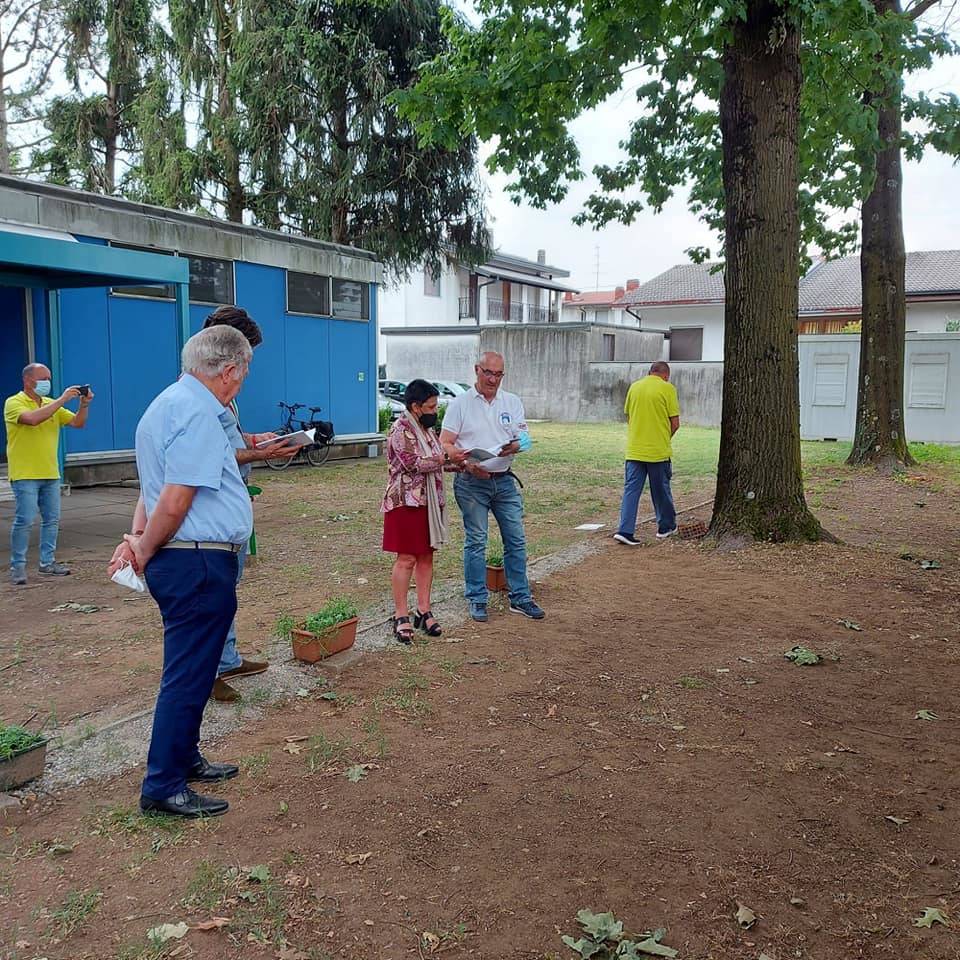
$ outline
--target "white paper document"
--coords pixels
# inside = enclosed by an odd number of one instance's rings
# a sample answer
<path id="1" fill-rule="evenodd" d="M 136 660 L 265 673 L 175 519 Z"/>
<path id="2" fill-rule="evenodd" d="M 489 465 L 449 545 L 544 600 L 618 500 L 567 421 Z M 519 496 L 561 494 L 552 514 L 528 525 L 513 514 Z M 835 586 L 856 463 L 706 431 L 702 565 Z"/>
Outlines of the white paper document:
<path id="1" fill-rule="evenodd" d="M 271 445 L 282 441 L 285 445 L 300 447 L 314 443 L 315 432 L 315 428 L 297 431 L 289 434 L 285 434 L 278 437 L 261 441 L 255 444 L 256 448 L 261 449 Z"/>

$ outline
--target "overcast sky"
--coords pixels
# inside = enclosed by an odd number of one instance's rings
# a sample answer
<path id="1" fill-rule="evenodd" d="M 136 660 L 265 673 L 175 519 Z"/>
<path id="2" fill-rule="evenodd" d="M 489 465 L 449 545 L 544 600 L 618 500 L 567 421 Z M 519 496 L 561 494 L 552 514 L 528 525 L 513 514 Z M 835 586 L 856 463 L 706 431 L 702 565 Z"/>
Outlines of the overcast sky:
<path id="1" fill-rule="evenodd" d="M 687 210 L 686 197 L 676 196 L 659 215 L 643 211 L 631 226 L 609 226 L 599 231 L 573 225 L 572 218 L 592 190 L 592 177 L 573 186 L 565 203 L 543 210 L 513 204 L 504 189 L 509 180 L 501 175 L 492 176 L 484 171 L 495 245 L 505 252 L 534 259 L 538 249 L 545 249 L 548 263 L 571 271 L 570 284 L 582 290 L 612 289 L 630 278 L 649 279 L 673 265 L 687 260 L 683 250 L 703 244 L 717 254 L 717 239 Z M 960 167 L 931 150 L 920 163 L 904 163 L 904 225 L 907 250 L 955 249 L 960 246 Z M 572 128 L 583 156 L 583 167 L 587 172 L 597 163 L 615 162 L 635 106 L 633 95 L 620 95 L 599 109 L 579 118 Z M 929 92 L 950 91 L 960 93 L 960 60 L 941 61 L 932 70 L 911 78 L 909 89 Z"/>

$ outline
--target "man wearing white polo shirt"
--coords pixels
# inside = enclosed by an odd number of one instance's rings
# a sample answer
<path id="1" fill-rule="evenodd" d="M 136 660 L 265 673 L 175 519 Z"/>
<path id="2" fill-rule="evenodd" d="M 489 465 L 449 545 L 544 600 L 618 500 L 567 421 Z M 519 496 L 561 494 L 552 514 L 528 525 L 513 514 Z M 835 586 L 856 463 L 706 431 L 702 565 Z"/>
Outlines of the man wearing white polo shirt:
<path id="1" fill-rule="evenodd" d="M 489 513 L 493 513 L 499 527 L 504 549 L 504 570 L 509 590 L 510 611 L 538 620 L 546 615 L 532 598 L 526 568 L 526 549 L 523 525 L 523 504 L 518 482 L 510 469 L 514 458 L 521 448 L 520 438 L 527 428 L 522 402 L 516 395 L 499 389 L 504 373 L 504 358 L 496 352 L 485 352 L 475 366 L 476 385 L 450 402 L 444 417 L 440 443 L 448 453 L 454 448 L 485 451 L 498 455 L 482 461 L 467 460 L 464 472 L 456 475 L 454 482 L 455 497 L 463 516 L 465 532 L 464 555 L 465 596 L 473 619 L 480 622 L 487 621 L 486 550 Z"/>

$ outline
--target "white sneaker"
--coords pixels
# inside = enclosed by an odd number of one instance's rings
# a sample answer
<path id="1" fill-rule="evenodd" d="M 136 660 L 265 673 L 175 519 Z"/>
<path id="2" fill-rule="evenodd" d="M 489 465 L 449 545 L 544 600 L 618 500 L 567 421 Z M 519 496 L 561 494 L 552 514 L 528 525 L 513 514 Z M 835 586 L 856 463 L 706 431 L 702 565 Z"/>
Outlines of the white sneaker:
<path id="1" fill-rule="evenodd" d="M 639 545 L 640 541 L 628 535 L 619 532 L 613 535 L 614 540 L 622 544 L 629 546 L 635 546 Z"/>
<path id="2" fill-rule="evenodd" d="M 674 526 L 674 528 L 666 532 L 662 533 L 658 532 L 656 535 L 656 539 L 666 539 L 678 533 L 678 528 Z"/>

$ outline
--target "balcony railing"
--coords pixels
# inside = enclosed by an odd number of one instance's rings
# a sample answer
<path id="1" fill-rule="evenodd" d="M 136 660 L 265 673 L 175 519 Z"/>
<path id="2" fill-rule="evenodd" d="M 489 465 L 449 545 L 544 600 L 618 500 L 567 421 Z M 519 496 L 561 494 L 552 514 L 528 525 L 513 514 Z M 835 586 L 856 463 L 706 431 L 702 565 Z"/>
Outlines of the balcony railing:
<path id="1" fill-rule="evenodd" d="M 511 303 L 507 304 L 500 300 L 487 298 L 487 321 L 491 323 L 523 323 L 523 303 Z"/>
<path id="2" fill-rule="evenodd" d="M 477 305 L 475 297 L 470 296 L 459 298 L 459 319 L 475 319 L 477 316 Z"/>
<path id="3" fill-rule="evenodd" d="M 527 322 L 532 323 L 550 323 L 557 322 L 559 318 L 557 311 L 548 307 L 529 305 L 527 309 L 528 315 Z"/>

